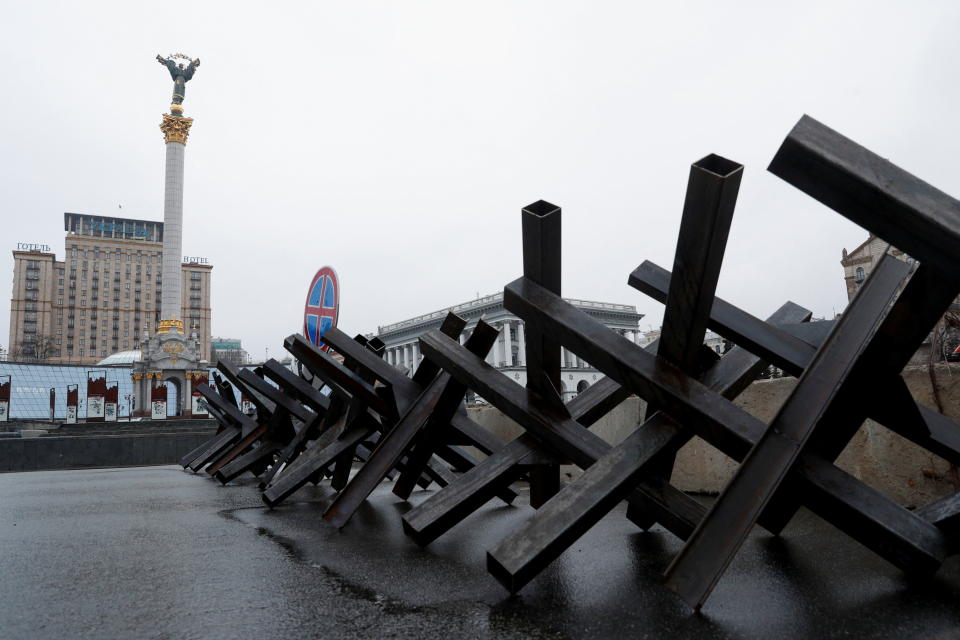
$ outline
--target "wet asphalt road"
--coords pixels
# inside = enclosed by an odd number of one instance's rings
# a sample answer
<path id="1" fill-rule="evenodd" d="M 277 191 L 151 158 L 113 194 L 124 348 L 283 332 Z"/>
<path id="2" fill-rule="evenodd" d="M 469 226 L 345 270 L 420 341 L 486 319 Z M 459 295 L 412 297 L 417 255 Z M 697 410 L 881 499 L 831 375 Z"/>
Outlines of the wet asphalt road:
<path id="1" fill-rule="evenodd" d="M 640 534 L 617 509 L 515 597 L 509 597 L 485 569 L 485 552 L 531 513 L 527 506 L 505 507 L 492 503 L 424 550 L 403 535 L 399 515 L 407 508 L 383 484 L 342 532 L 331 529 L 319 517 L 332 492 L 323 485 L 303 490 L 275 511 L 264 509 L 252 481 L 223 486 L 173 466 L 0 474 L 0 638 L 434 638 L 438 637 L 715 638 L 960 638 L 960 556 L 949 559 L 930 583 L 910 584 L 899 571 L 805 511 L 777 539 L 758 531 L 747 541 L 699 616 L 659 585 L 659 576 L 680 544 L 662 529 Z M 411 500 L 416 504 L 431 493 L 422 491 Z"/>

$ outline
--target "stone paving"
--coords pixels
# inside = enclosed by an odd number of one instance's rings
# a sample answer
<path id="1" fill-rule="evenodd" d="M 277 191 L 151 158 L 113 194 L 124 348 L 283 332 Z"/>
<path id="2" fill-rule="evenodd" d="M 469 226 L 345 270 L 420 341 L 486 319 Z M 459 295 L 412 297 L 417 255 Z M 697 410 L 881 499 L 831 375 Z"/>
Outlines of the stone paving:
<path id="1" fill-rule="evenodd" d="M 373 638 L 480 637 L 501 638 L 562 637 L 785 638 L 803 637 L 908 638 L 960 639 L 960 557 L 951 557 L 932 581 L 914 585 L 894 568 L 805 511 L 778 539 L 755 530 L 699 616 L 659 585 L 659 577 L 680 542 L 660 529 L 640 534 L 617 509 L 515 597 L 509 597 L 485 570 L 485 551 L 525 518 L 529 508 L 488 505 L 424 550 L 403 535 L 398 515 L 408 508 L 382 485 L 342 532 L 331 528 L 319 518 L 332 493 L 324 484 L 303 490 L 275 511 L 264 509 L 252 481 L 223 486 L 174 466 L 0 474 L 0 638 Z M 415 504 L 431 494 L 419 491 L 410 501 Z"/>

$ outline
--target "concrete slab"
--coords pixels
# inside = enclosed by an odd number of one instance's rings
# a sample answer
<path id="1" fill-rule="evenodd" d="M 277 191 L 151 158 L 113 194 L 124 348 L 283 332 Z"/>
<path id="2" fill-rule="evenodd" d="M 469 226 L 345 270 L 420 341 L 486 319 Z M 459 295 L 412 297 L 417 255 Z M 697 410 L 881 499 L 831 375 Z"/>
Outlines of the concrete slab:
<path id="1" fill-rule="evenodd" d="M 223 486 L 174 466 L 0 474 L 0 557 L 4 561 L 0 588 L 0 635 L 5 638 L 232 637 L 518 637 L 827 638 L 960 638 L 960 558 L 951 558 L 930 583 L 914 584 L 870 552 L 804 511 L 779 540 L 755 531 L 699 616 L 659 585 L 659 576 L 680 544 L 667 532 L 638 533 L 619 511 L 613 513 L 514 598 L 508 596 L 485 570 L 485 551 L 528 516 L 530 508 L 489 505 L 425 550 L 417 547 L 402 532 L 399 516 L 406 508 L 383 484 L 343 531 L 332 530 L 319 517 L 332 494 L 324 485 L 301 490 L 290 504 L 271 511 L 263 508 L 253 481 Z M 423 501 L 431 492 L 417 492 L 410 502 Z"/>

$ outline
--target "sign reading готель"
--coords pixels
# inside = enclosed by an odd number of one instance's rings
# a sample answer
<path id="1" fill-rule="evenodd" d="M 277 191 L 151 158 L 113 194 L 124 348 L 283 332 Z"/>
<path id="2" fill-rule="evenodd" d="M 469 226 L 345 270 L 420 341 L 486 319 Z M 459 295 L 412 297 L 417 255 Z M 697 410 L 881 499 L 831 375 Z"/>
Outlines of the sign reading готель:
<path id="1" fill-rule="evenodd" d="M 27 251 L 44 252 L 48 253 L 51 252 L 50 246 L 45 244 L 31 243 L 24 243 L 18 242 L 16 246 L 16 250 L 21 251 Z"/>

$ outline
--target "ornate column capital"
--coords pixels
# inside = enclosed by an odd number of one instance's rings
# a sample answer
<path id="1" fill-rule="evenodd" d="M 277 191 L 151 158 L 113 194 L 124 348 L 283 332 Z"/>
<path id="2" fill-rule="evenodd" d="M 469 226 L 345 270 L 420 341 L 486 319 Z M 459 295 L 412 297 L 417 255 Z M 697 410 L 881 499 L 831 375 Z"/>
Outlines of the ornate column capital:
<path id="1" fill-rule="evenodd" d="M 160 321 L 157 333 L 175 333 L 184 334 L 184 326 L 182 321 L 178 319 L 164 319 Z"/>
<path id="2" fill-rule="evenodd" d="M 159 127 L 164 134 L 165 142 L 178 142 L 185 145 L 188 137 L 190 128 L 193 122 L 192 118 L 183 117 L 175 115 L 163 114 L 163 120 Z"/>

